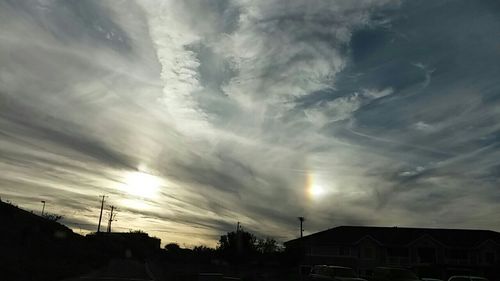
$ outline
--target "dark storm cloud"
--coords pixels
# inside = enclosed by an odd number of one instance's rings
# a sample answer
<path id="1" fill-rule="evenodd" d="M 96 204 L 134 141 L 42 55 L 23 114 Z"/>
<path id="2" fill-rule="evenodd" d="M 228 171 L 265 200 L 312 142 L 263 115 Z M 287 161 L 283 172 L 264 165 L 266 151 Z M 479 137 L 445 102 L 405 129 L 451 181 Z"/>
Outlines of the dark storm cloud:
<path id="1" fill-rule="evenodd" d="M 15 135 L 22 132 L 34 139 L 41 141 L 45 140 L 51 142 L 60 147 L 65 147 L 72 151 L 76 151 L 86 156 L 90 156 L 98 161 L 114 167 L 123 168 L 132 168 L 131 160 L 103 144 L 99 143 L 98 139 L 87 139 L 85 133 L 85 129 L 76 124 L 65 121 L 54 117 L 47 113 L 38 112 L 37 108 L 23 106 L 13 101 L 6 100 L 8 107 L 0 113 L 0 118 L 10 123 L 10 128 L 9 133 Z"/>

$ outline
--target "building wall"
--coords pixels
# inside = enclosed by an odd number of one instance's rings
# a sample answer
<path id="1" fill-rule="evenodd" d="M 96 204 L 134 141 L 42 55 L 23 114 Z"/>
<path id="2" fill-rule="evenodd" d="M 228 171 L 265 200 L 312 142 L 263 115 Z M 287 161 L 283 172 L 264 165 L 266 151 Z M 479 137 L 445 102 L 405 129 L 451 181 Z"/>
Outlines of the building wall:
<path id="1" fill-rule="evenodd" d="M 500 245 L 492 241 L 487 241 L 476 248 L 459 248 L 449 247 L 435 240 L 431 237 L 425 235 L 407 245 L 400 246 L 394 245 L 390 246 L 382 245 L 368 236 L 353 244 L 332 243 L 322 243 L 312 240 L 302 244 L 304 256 L 303 264 L 325 264 L 347 266 L 351 267 L 363 275 L 370 275 L 374 267 L 383 266 L 408 267 L 413 269 L 423 277 L 448 278 L 450 274 L 467 273 L 493 277 L 500 275 Z M 300 243 L 295 244 L 288 244 L 287 248 L 297 247 Z"/>

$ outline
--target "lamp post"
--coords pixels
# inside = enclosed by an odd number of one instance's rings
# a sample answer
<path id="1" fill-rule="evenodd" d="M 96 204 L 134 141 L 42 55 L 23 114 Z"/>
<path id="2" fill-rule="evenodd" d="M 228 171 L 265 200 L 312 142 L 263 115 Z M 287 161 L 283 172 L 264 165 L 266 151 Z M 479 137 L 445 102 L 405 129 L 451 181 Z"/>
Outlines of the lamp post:
<path id="1" fill-rule="evenodd" d="M 40 202 L 43 204 L 42 209 L 41 216 L 43 216 L 44 215 L 44 211 L 46 202 L 43 200 Z"/>

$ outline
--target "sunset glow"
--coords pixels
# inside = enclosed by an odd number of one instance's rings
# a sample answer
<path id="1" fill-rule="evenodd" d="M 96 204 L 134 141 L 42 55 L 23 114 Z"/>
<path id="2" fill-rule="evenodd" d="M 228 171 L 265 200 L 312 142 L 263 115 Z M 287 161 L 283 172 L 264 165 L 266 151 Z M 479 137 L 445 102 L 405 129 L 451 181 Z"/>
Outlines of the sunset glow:
<path id="1" fill-rule="evenodd" d="M 159 189 L 162 183 L 161 179 L 153 175 L 141 172 L 134 172 L 126 174 L 124 183 L 122 186 L 122 190 L 128 194 L 142 198 L 149 199 L 154 199 L 158 194 Z"/>

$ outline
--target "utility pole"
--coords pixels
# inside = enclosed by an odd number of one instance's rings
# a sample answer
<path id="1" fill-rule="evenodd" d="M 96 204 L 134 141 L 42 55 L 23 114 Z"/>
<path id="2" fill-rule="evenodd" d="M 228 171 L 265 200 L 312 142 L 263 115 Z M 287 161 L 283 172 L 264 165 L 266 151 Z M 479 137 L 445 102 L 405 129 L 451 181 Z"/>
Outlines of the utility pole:
<path id="1" fill-rule="evenodd" d="M 108 224 L 107 232 L 110 233 L 111 231 L 111 226 L 113 219 L 114 221 L 114 216 L 115 216 L 113 212 L 115 208 L 114 206 L 111 206 L 111 210 L 109 219 Z"/>
<path id="2" fill-rule="evenodd" d="M 105 197 L 107 196 L 103 195 L 98 196 L 101 197 L 102 197 L 101 206 L 99 220 L 97 231 L 98 234 L 100 232 L 100 228 L 101 224 L 102 216 L 104 205 Z"/>
<path id="3" fill-rule="evenodd" d="M 303 227 L 303 223 L 305 220 L 305 218 L 301 216 L 302 217 L 298 217 L 298 218 L 300 222 L 300 236 L 302 239 L 303 235 L 303 231 L 304 231 Z"/>
<path id="4" fill-rule="evenodd" d="M 241 231 L 240 233 L 241 228 L 241 224 L 238 220 L 237 224 L 236 235 L 236 246 L 238 255 L 242 252 L 243 248 L 242 239 Z"/>

